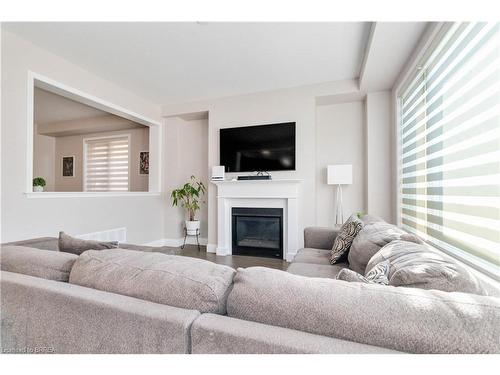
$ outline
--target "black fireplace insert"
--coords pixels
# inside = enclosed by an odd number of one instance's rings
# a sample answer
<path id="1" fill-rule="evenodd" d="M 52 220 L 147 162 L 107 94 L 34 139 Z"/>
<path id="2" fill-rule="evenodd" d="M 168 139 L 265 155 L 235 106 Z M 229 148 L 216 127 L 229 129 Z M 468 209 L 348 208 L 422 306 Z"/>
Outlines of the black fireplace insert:
<path id="1" fill-rule="evenodd" d="M 232 255 L 238 255 L 257 256 L 283 259 L 283 208 L 258 208 L 232 207 Z"/>

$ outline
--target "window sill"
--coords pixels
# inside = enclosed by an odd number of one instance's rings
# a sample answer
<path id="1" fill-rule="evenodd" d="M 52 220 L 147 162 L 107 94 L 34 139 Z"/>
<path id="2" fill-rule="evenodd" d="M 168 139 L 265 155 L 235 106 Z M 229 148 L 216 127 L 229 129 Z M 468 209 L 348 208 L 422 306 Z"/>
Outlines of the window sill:
<path id="1" fill-rule="evenodd" d="M 107 197 L 136 197 L 155 196 L 159 196 L 162 194 L 159 192 L 25 192 L 24 195 L 28 198 L 66 198 Z"/>

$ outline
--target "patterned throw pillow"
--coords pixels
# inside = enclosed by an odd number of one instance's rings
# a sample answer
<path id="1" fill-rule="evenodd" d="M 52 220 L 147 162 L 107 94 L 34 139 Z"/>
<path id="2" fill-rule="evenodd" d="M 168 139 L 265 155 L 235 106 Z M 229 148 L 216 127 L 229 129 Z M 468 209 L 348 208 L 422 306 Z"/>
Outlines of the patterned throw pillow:
<path id="1" fill-rule="evenodd" d="M 389 276 L 389 262 L 381 262 L 371 269 L 369 273 L 364 276 L 356 272 L 346 268 L 341 270 L 337 275 L 337 279 L 352 282 L 359 282 L 377 284 L 388 285 L 389 283 L 388 274 Z"/>
<path id="2" fill-rule="evenodd" d="M 358 218 L 356 214 L 352 214 L 349 218 L 342 226 L 339 232 L 334 241 L 333 247 L 331 253 L 330 260 L 330 264 L 334 264 L 344 259 L 347 255 L 351 245 L 354 239 L 359 232 L 363 226 L 363 222 Z"/>
<path id="3" fill-rule="evenodd" d="M 387 285 L 389 284 L 389 276 L 390 262 L 388 261 L 384 261 L 386 262 L 381 262 L 375 265 L 365 276 L 365 278 L 372 282 L 380 284 Z"/>

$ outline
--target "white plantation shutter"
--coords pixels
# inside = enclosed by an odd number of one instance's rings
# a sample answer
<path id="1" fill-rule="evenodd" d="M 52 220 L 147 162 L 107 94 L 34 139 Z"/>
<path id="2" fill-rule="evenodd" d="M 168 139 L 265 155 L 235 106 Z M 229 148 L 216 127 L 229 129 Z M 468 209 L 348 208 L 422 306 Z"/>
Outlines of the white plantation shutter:
<path id="1" fill-rule="evenodd" d="M 84 191 L 90 191 L 100 192 L 109 191 L 129 191 L 129 140 L 128 136 L 119 136 L 117 137 L 110 137 L 85 140 L 85 170 Z"/>
<path id="2" fill-rule="evenodd" d="M 457 256 L 498 278 L 500 263 L 500 65 L 499 23 L 455 23 L 445 28 L 421 61 L 418 72 L 410 79 L 404 92 L 400 97 L 399 146 L 400 215 L 402 227 L 421 236 L 434 246 Z"/>

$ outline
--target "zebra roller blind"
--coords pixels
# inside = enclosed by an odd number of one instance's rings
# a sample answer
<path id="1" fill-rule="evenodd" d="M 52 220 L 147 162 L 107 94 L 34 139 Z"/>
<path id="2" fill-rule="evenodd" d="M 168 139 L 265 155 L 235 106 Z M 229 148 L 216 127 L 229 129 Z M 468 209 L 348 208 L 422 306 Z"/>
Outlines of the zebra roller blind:
<path id="1" fill-rule="evenodd" d="M 415 73 L 408 81 L 399 98 L 399 153 L 400 213 L 401 223 L 404 228 L 419 235 L 436 247 L 453 254 L 498 278 L 500 263 L 500 80 L 500 64 L 499 23 L 454 23 L 445 25 L 425 54 Z"/>
<path id="2" fill-rule="evenodd" d="M 84 140 L 85 150 L 85 168 L 84 191 L 90 191 L 100 192 L 111 191 L 129 191 L 129 140 L 128 136 L 118 136 L 116 137 L 105 137 L 101 138 Z"/>

